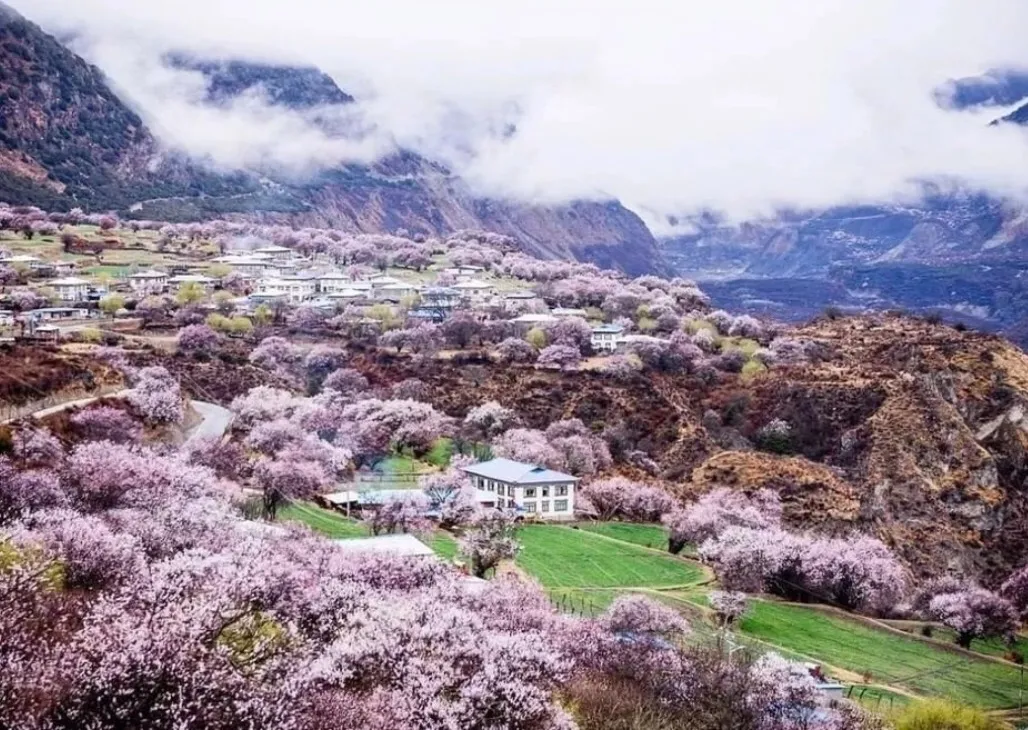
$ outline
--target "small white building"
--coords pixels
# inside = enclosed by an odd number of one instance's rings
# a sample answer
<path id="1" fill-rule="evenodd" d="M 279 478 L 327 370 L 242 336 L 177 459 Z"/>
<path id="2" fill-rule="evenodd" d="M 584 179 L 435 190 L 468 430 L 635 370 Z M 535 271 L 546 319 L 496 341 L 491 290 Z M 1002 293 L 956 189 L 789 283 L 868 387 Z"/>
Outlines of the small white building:
<path id="1" fill-rule="evenodd" d="M 229 266 L 232 270 L 251 277 L 258 278 L 270 270 L 274 269 L 275 265 L 270 256 L 264 255 L 227 255 L 213 259 L 214 262 Z"/>
<path id="2" fill-rule="evenodd" d="M 87 280 L 75 277 L 68 277 L 53 280 L 48 282 L 48 286 L 52 288 L 56 295 L 57 299 L 63 302 L 77 302 L 87 300 L 90 284 Z"/>
<path id="3" fill-rule="evenodd" d="M 209 291 L 218 280 L 203 275 L 195 274 L 184 274 L 170 277 L 168 281 L 172 288 L 176 291 L 184 286 L 191 284 L 195 284 L 205 291 Z"/>
<path id="4" fill-rule="evenodd" d="M 168 285 L 169 275 L 165 272 L 154 270 L 149 270 L 131 274 L 127 277 L 129 285 L 133 292 L 139 295 L 146 295 L 163 293 Z"/>
<path id="5" fill-rule="evenodd" d="M 258 281 L 257 295 L 284 295 L 290 303 L 298 303 L 313 298 L 317 290 L 317 280 L 311 277 L 297 277 L 266 278 Z"/>
<path id="6" fill-rule="evenodd" d="M 482 299 L 492 294 L 494 290 L 494 285 L 477 279 L 472 279 L 465 281 L 460 281 L 451 287 L 466 297 L 474 299 Z"/>
<path id="7" fill-rule="evenodd" d="M 573 476 L 542 467 L 501 458 L 497 458 L 486 462 L 471 465 L 463 468 L 476 488 L 497 494 L 497 507 L 517 510 L 525 514 L 551 520 L 572 519 L 574 515 L 574 504 L 576 487 L 579 480 Z"/>
<path id="8" fill-rule="evenodd" d="M 511 320 L 510 320 L 520 332 L 524 333 L 534 328 L 543 326 L 556 321 L 556 318 L 549 314 L 523 314 Z"/>
<path id="9" fill-rule="evenodd" d="M 24 267 L 33 270 L 45 268 L 50 268 L 51 264 L 35 256 L 27 255 L 12 255 L 8 256 L 0 257 L 0 264 L 4 264 L 16 267 Z"/>
<path id="10" fill-rule="evenodd" d="M 317 277 L 318 285 L 318 291 L 324 294 L 329 294 L 345 290 L 354 288 L 354 282 L 352 278 L 346 274 L 338 271 L 328 272 Z"/>
<path id="11" fill-rule="evenodd" d="M 392 302 L 399 302 L 405 298 L 414 296 L 418 294 L 419 288 L 415 285 L 401 281 L 394 284 L 390 284 L 378 287 L 374 289 L 374 297 L 376 300 Z"/>
<path id="12" fill-rule="evenodd" d="M 591 343 L 592 347 L 595 352 L 601 352 L 612 353 L 616 351 L 620 342 L 625 329 L 619 325 L 611 324 L 603 324 L 592 328 Z"/>
<path id="13" fill-rule="evenodd" d="M 287 262 L 299 256 L 293 249 L 281 246 L 272 245 L 253 249 L 251 253 L 255 255 L 261 255 L 266 256 L 276 263 L 281 262 Z"/>

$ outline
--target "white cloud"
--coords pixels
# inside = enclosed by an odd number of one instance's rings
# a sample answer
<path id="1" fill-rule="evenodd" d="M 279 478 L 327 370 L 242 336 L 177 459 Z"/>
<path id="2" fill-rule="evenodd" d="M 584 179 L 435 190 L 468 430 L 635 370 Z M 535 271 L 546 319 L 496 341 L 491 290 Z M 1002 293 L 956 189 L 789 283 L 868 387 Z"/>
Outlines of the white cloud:
<path id="1" fill-rule="evenodd" d="M 1027 189 L 1028 132 L 1019 128 L 987 128 L 991 114 L 942 112 L 933 102 L 931 90 L 947 78 L 971 75 L 990 67 L 1028 64 L 1028 5 L 1021 0 L 646 0 L 600 3 L 577 0 L 531 0 L 503 4 L 469 0 L 342 2 L 335 0 L 178 0 L 168 3 L 116 0 L 15 0 L 14 5 L 52 30 L 79 32 L 83 48 L 174 142 L 227 163 L 273 159 L 304 164 L 379 155 L 396 142 L 449 162 L 483 192 L 538 201 L 560 201 L 580 197 L 616 197 L 638 210 L 660 215 L 711 209 L 739 218 L 766 213 L 776 207 L 881 201 L 913 194 L 918 178 L 957 179 L 998 192 L 1022 196 Z M 311 61 L 331 73 L 345 90 L 359 96 L 358 122 L 375 131 L 356 144 L 328 139 L 298 116 L 272 113 L 252 100 L 225 114 L 196 103 L 195 81 L 155 69 L 152 59 L 169 47 L 281 61 Z M 517 122 L 517 134 L 502 135 L 509 122 Z"/>

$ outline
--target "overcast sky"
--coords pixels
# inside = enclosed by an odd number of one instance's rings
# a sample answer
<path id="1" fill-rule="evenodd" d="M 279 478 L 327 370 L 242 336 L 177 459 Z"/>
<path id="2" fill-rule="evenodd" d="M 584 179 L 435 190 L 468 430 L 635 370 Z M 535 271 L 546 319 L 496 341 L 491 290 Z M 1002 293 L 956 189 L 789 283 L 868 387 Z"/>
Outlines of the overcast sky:
<path id="1" fill-rule="evenodd" d="M 1024 196 L 1028 187 L 1028 130 L 985 126 L 999 112 L 945 112 L 935 106 L 930 91 L 947 78 L 972 75 L 994 66 L 1028 66 L 1028 1 L 1016 0 L 641 0 L 626 2 L 538 0 L 504 3 L 487 0 L 172 0 L 13 0 L 13 5 L 52 32 L 77 33 L 76 48 L 105 70 L 166 141 L 231 165 L 271 159 L 301 167 L 381 155 L 398 143 L 449 163 L 486 194 L 552 202 L 584 197 L 616 197 L 651 220 L 711 208 L 741 220 L 780 207 L 894 200 L 912 193 L 916 179 L 956 179 L 1001 193 Z M 265 60 L 316 63 L 360 101 L 348 114 L 365 133 L 359 140 L 328 140 L 298 115 L 271 111 L 255 98 L 225 111 L 200 104 L 203 86 L 195 76 L 163 70 L 157 59 L 168 48 Z M 502 132 L 516 123 L 516 135 Z"/>

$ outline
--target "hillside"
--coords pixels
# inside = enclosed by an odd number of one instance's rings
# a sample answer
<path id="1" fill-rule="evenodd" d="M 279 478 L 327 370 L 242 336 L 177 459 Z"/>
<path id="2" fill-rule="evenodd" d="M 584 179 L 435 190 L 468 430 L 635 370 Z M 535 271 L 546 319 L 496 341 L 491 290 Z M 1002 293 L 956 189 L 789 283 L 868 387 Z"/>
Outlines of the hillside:
<path id="1" fill-rule="evenodd" d="M 766 487 L 781 493 L 791 525 L 843 532 L 856 527 L 877 534 L 925 576 L 951 567 L 999 580 L 1020 563 L 1028 547 L 1028 494 L 1023 485 L 1028 475 L 1028 422 L 1028 356 L 1003 340 L 904 317 L 880 316 L 823 320 L 787 334 L 816 342 L 823 359 L 801 365 L 776 367 L 754 378 L 725 377 L 711 384 L 698 377 L 650 373 L 620 382 L 594 372 L 556 373 L 480 364 L 419 370 L 403 358 L 362 359 L 354 362 L 374 383 L 393 383 L 415 376 L 429 385 L 427 398 L 446 413 L 461 416 L 483 400 L 495 400 L 517 412 L 528 426 L 538 429 L 561 418 L 577 418 L 612 442 L 615 455 L 641 449 L 657 462 L 657 475 L 675 485 L 681 496 L 692 496 L 723 485 L 750 491 Z M 790 424 L 791 434 L 783 455 L 756 448 L 758 430 L 777 417 Z M 639 477 L 643 473 L 621 464 L 625 472 Z"/>
<path id="2" fill-rule="evenodd" d="M 202 188 L 216 195 L 241 192 L 252 187 L 239 178 L 211 175 L 162 150 L 139 117 L 114 95 L 100 71 L 63 47 L 59 42 L 4 5 L 0 9 L 0 197 L 12 203 L 96 207 L 125 207 L 138 196 L 155 197 L 191 194 Z"/>
<path id="3" fill-rule="evenodd" d="M 227 216 L 303 226 L 328 226 L 355 232 L 382 232 L 400 229 L 433 236 L 468 228 L 486 229 L 513 236 L 532 254 L 544 258 L 582 258 L 637 274 L 666 270 L 653 236 L 638 217 L 617 203 L 581 202 L 562 207 L 542 207 L 480 198 L 461 180 L 440 165 L 403 150 L 370 166 L 350 165 L 329 169 L 303 182 L 275 170 L 239 171 L 229 175 L 212 173 L 161 146 L 136 113 L 117 98 L 101 73 L 32 23 L 8 9 L 0 13 L 0 200 L 50 209 L 131 210 L 136 218 L 185 221 Z M 332 114 L 318 114 L 354 100 L 317 68 L 271 66 L 238 61 L 170 56 L 167 64 L 197 71 L 207 76 L 209 104 L 227 104 L 242 94 L 260 91 L 270 103 L 309 114 L 333 134 Z"/>

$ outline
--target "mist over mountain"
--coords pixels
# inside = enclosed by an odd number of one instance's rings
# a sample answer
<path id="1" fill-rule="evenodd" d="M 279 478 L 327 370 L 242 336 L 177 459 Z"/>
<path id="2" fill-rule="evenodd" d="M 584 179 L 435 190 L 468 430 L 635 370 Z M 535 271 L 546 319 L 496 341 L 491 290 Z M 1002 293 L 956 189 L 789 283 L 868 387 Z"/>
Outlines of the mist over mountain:
<path id="1" fill-rule="evenodd" d="M 401 228 L 432 235 L 468 228 L 486 228 L 516 236 L 530 252 L 544 257 L 583 258 L 636 273 L 663 269 L 653 236 L 639 218 L 615 202 L 575 202 L 566 206 L 534 206 L 482 198 L 441 165 L 399 147 L 368 162 L 338 162 L 299 170 L 273 155 L 258 157 L 234 169 L 162 144 L 140 117 L 113 92 L 103 74 L 27 20 L 8 10 L 0 27 L 0 196 L 9 202 L 59 208 L 121 209 L 136 216 L 176 221 L 222 216 L 244 216 L 299 225 L 327 225 L 358 231 L 393 231 Z M 305 155 L 361 144 L 362 129 L 346 116 L 353 99 L 316 68 L 271 65 L 173 54 L 163 58 L 164 69 L 189 75 L 202 105 L 216 113 L 221 109 L 275 109 L 302 125 L 303 134 L 293 140 Z M 277 124 L 268 131 L 276 137 L 290 134 L 291 126 Z"/>

